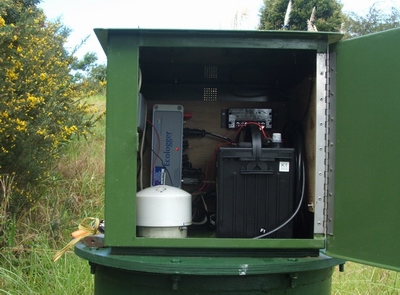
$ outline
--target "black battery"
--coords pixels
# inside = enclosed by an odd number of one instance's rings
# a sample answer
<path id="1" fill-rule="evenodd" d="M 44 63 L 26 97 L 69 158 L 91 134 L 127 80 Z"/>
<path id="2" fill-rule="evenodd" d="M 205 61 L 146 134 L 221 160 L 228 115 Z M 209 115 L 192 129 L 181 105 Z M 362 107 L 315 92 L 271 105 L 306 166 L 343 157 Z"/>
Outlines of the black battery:
<path id="1" fill-rule="evenodd" d="M 283 224 L 293 215 L 296 204 L 294 189 L 295 181 L 295 150 L 291 148 L 275 148 L 261 147 L 261 143 L 254 141 L 247 147 L 223 147 L 219 148 L 217 160 L 217 204 L 216 235 L 220 238 L 252 238 L 275 229 Z M 280 229 L 265 238 L 293 238 L 294 234 L 293 220 Z"/>

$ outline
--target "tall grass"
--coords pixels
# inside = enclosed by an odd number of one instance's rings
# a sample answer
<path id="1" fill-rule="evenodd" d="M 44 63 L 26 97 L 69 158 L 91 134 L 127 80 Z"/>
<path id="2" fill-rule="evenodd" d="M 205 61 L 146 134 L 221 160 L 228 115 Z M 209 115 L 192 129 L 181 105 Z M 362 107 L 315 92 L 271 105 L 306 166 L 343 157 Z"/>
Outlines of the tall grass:
<path id="1" fill-rule="evenodd" d="M 74 254 L 72 250 L 68 252 L 56 262 L 52 262 L 52 256 L 71 240 L 71 232 L 75 230 L 82 219 L 89 216 L 102 218 L 104 210 L 104 153 L 105 119 L 99 121 L 88 139 L 76 139 L 70 143 L 54 168 L 46 184 L 47 190 L 30 210 L 21 215 L 16 222 L 16 233 L 13 238 L 12 247 L 1 249 L 0 258 L 0 294 L 93 294 L 93 279 L 89 269 L 88 262 L 81 259 Z M 91 97 L 88 102 L 94 104 L 101 112 L 105 110 L 105 96 Z"/>
<path id="2" fill-rule="evenodd" d="M 0 267 L 0 294 L 10 294 L 14 295 L 19 294 L 23 295 L 32 294 L 61 294 L 65 295 L 78 294 L 93 294 L 93 281 L 89 271 L 87 262 L 83 261 L 71 252 L 67 254 L 55 263 L 51 260 L 54 250 L 43 245 L 42 247 L 9 251 L 4 251 L 0 256 L 2 263 Z"/>
<path id="3" fill-rule="evenodd" d="M 101 120 L 93 131 L 93 135 L 89 136 L 87 140 L 76 140 L 70 143 L 54 170 L 51 177 L 48 181 L 46 192 L 30 211 L 16 221 L 16 234 L 11 247 L 1 249 L 0 256 L 0 294 L 53 294 L 57 295 L 84 294 L 93 294 L 93 278 L 90 272 L 88 262 L 76 256 L 73 251 L 69 251 L 54 264 L 51 259 L 57 250 L 62 248 L 70 239 L 70 233 L 76 229 L 79 222 L 86 217 L 103 217 L 104 207 L 104 154 L 105 120 Z M 336 271 L 333 276 L 332 295 L 372 294 L 400 295 L 400 278 L 396 272 L 361 265 L 353 263 L 346 263 L 344 274 Z M 105 98 L 100 96 L 90 98 L 90 103 L 94 103 L 101 112 L 105 109 Z"/>

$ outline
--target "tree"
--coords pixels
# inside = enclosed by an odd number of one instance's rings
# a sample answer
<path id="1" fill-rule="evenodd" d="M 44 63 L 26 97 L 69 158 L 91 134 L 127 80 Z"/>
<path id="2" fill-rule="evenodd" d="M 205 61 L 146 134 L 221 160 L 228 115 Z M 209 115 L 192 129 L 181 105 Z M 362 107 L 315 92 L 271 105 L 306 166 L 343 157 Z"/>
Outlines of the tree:
<path id="1" fill-rule="evenodd" d="M 93 124 L 93 116 L 91 107 L 77 99 L 82 95 L 75 86 L 69 70 L 74 58 L 63 48 L 70 31 L 59 23 L 48 22 L 42 11 L 36 7 L 38 0 L 1 0 L 0 5 L 0 176 L 13 177 L 13 182 L 11 204 L 15 211 L 27 204 L 33 203 L 37 197 L 29 188 L 35 186 L 48 177 L 53 162 L 57 158 L 62 147 L 75 135 L 86 135 Z M 5 196 L 5 191 L 0 188 L 1 195 Z M 4 201 L 0 198 L 0 204 Z"/>
<path id="2" fill-rule="evenodd" d="M 77 87 L 81 87 L 81 91 L 85 91 L 89 95 L 93 95 L 105 92 L 106 78 L 106 65 L 102 64 L 97 64 L 98 59 L 96 54 L 92 52 L 87 52 L 81 60 L 75 60 L 71 66 L 74 73 L 74 80 L 77 85 Z"/>
<path id="3" fill-rule="evenodd" d="M 364 35 L 394 28 L 400 27 L 400 12 L 398 8 L 392 7 L 389 13 L 385 13 L 380 9 L 378 7 L 377 2 L 370 7 L 369 12 L 365 16 L 359 15 L 354 12 L 350 12 L 348 20 L 345 24 L 345 29 L 346 33 L 345 38 L 350 38 Z"/>
<path id="4" fill-rule="evenodd" d="M 3 9 L 2 13 L 2 17 L 5 21 L 6 23 L 10 24 L 14 24 L 18 22 L 21 18 L 22 17 L 21 13 L 21 9 L 27 9 L 32 8 L 39 4 L 41 0 L 15 0 L 13 5 L 7 5 L 6 0 L 3 4 L 2 9 Z"/>
<path id="5" fill-rule="evenodd" d="M 264 0 L 264 5 L 261 11 L 261 15 L 259 29 L 264 30 L 276 30 L 283 29 L 298 30 L 302 31 L 307 30 L 307 22 L 310 18 L 314 7 L 315 7 L 315 19 L 314 24 L 319 31 L 323 31 L 336 32 L 340 30 L 342 24 L 347 17 L 341 12 L 342 4 L 335 0 Z M 291 11 L 289 21 L 287 26 L 284 26 L 285 16 L 287 11 L 288 5 L 290 1 L 291 1 Z"/>

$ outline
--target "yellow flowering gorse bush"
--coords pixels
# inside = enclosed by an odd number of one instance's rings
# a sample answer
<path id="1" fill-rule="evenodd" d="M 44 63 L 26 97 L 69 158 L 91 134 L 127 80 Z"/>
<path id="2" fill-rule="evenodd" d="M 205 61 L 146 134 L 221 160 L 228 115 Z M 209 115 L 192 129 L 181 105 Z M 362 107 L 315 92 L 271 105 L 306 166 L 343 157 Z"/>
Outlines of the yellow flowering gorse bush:
<path id="1" fill-rule="evenodd" d="M 70 67 L 74 59 L 63 47 L 69 31 L 59 23 L 47 21 L 43 12 L 33 4 L 29 4 L 23 0 L 2 0 L 0 4 L 0 174 L 14 175 L 13 200 L 14 207 L 21 207 L 27 203 L 35 201 L 35 196 L 30 194 L 29 187 L 35 185 L 48 176 L 53 160 L 58 157 L 61 147 L 70 140 L 72 136 L 86 135 L 95 121 L 95 111 L 90 106 L 76 99 L 84 95 L 74 83 L 70 71 Z"/>

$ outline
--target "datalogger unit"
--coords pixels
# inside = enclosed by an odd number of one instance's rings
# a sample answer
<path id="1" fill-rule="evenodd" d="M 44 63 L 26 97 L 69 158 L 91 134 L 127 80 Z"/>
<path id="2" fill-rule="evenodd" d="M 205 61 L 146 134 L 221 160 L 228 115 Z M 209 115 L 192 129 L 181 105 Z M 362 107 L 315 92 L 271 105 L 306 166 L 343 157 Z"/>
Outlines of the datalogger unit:
<path id="1" fill-rule="evenodd" d="M 182 171 L 182 152 L 183 130 L 183 106 L 179 105 L 157 104 L 153 108 L 153 121 L 151 161 L 151 186 L 162 185 L 168 185 L 176 187 L 181 187 Z"/>

